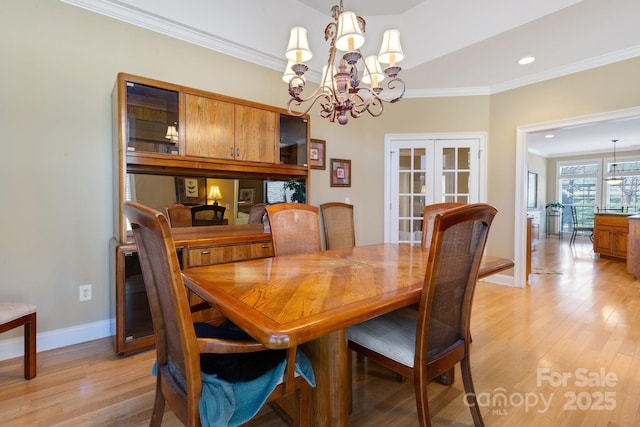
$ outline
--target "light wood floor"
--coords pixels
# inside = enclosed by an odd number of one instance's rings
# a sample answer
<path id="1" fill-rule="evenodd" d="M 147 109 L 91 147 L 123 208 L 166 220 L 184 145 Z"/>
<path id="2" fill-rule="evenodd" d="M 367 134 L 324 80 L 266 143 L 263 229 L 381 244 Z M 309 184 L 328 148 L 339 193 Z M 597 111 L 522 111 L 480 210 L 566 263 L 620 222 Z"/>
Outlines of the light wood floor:
<path id="1" fill-rule="evenodd" d="M 473 340 L 472 369 L 485 423 L 489 426 L 640 426 L 640 283 L 626 272 L 625 263 L 595 258 L 588 238 L 579 237 L 575 247 L 569 247 L 568 237 L 561 241 L 554 237 L 540 241 L 533 255 L 534 274 L 530 275 L 530 287 L 517 289 L 484 282 L 478 285 L 472 321 Z M 148 424 L 153 399 L 154 379 L 149 375 L 155 354 L 147 352 L 123 358 L 115 356 L 110 338 L 38 354 L 38 377 L 30 381 L 23 381 L 21 359 L 0 362 L 0 424 L 4 426 L 142 426 Z M 411 382 L 399 383 L 393 375 L 372 363 L 356 362 L 354 357 L 354 397 L 350 425 L 358 427 L 381 426 L 416 426 L 414 400 Z M 434 383 L 429 386 L 431 411 L 434 426 L 468 426 L 472 424 L 469 410 L 464 406 L 462 386 L 459 378 L 451 388 Z M 286 425 L 267 407 L 248 425 L 274 427 Z M 163 426 L 181 425 L 168 409 Z"/>

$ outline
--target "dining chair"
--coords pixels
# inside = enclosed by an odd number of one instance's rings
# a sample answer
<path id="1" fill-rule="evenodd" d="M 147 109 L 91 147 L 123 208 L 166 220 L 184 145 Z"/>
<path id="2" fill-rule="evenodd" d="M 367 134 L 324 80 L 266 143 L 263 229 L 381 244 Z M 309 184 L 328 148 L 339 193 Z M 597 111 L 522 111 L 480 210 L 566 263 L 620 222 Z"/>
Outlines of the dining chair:
<path id="1" fill-rule="evenodd" d="M 263 203 L 259 203 L 254 205 L 250 208 L 249 215 L 248 224 L 259 224 L 263 222 L 263 217 L 265 213 L 265 209 L 266 205 Z"/>
<path id="2" fill-rule="evenodd" d="M 224 221 L 224 215 L 226 208 L 225 206 L 217 205 L 199 205 L 191 207 L 192 225 L 195 226 L 202 226 L 223 225 Z"/>
<path id="3" fill-rule="evenodd" d="M 322 246 L 319 228 L 319 212 L 317 207 L 305 204 L 297 203 L 278 203 L 266 207 L 268 217 L 272 236 L 274 256 L 279 256 L 306 253 L 317 252 L 322 250 Z"/>
<path id="4" fill-rule="evenodd" d="M 331 202 L 320 205 L 320 209 L 324 228 L 325 244 L 327 250 L 336 249 L 350 248 L 355 246 L 355 233 L 354 228 L 353 205 L 339 202 Z"/>
<path id="5" fill-rule="evenodd" d="M 484 426 L 476 397 L 471 373 L 469 353 L 469 330 L 472 302 L 480 264 L 490 226 L 497 211 L 492 206 L 485 204 L 470 204 L 446 210 L 435 215 L 423 289 L 418 310 L 407 308 L 394 311 L 348 328 L 348 347 L 408 378 L 413 378 L 419 426 L 431 426 L 430 420 L 427 385 L 429 381 L 448 371 L 460 362 L 467 406 L 471 409 L 474 426 Z"/>
<path id="6" fill-rule="evenodd" d="M 8 331 L 24 325 L 24 378 L 30 380 L 36 376 L 36 306 L 28 303 L 10 302 L 0 302 L 0 333 Z"/>
<path id="7" fill-rule="evenodd" d="M 572 218 L 572 234 L 570 240 L 570 245 L 573 245 L 575 243 L 575 239 L 578 233 L 589 233 L 590 240 L 593 242 L 594 228 L 593 226 L 589 226 L 581 225 L 578 220 L 576 208 L 573 204 L 570 206 Z"/>
<path id="8" fill-rule="evenodd" d="M 308 394 L 309 386 L 303 376 L 296 376 L 296 346 L 285 350 L 269 350 L 232 324 L 221 325 L 217 327 L 207 323 L 193 323 L 174 243 L 167 220 L 163 214 L 136 202 L 125 201 L 122 208 L 132 227 L 150 307 L 156 342 L 156 391 L 153 411 L 150 426 L 157 426 L 161 424 L 166 402 L 183 424 L 187 426 L 200 426 L 203 417 L 213 425 L 228 425 L 224 421 L 207 419 L 216 411 L 208 408 L 217 408 L 218 412 L 235 421 L 237 415 L 243 423 L 260 409 L 254 407 L 256 401 L 243 394 L 232 395 L 227 385 L 236 381 L 231 387 L 262 378 L 278 366 L 283 371 L 272 391 L 256 386 L 258 392 L 265 392 L 266 402 L 295 393 L 298 403 L 297 413 L 293 415 L 297 426 L 306 426 L 308 419 Z M 237 401 L 237 408 L 228 409 L 229 401 Z M 286 360 L 286 371 L 283 365 L 282 360 Z"/>
<path id="9" fill-rule="evenodd" d="M 171 206 L 166 207 L 167 214 L 171 227 L 192 227 L 192 220 L 191 207 L 180 204 L 176 204 Z"/>
<path id="10" fill-rule="evenodd" d="M 465 204 L 454 202 L 444 202 L 426 205 L 423 210 L 423 217 L 422 234 L 421 245 L 425 248 L 429 248 L 433 232 L 433 223 L 437 214 L 445 210 L 461 206 Z"/>

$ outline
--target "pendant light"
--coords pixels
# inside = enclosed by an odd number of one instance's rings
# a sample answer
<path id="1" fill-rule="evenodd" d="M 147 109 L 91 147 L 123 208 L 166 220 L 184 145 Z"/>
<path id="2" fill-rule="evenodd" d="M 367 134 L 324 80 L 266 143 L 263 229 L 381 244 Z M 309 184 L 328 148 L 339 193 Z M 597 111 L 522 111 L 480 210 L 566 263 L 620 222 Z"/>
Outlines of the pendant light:
<path id="1" fill-rule="evenodd" d="M 618 174 L 618 165 L 616 155 L 616 145 L 617 139 L 612 140 L 614 145 L 614 149 L 613 154 L 614 154 L 614 158 L 609 175 L 605 180 L 609 185 L 618 185 L 622 182 L 623 178 Z"/>

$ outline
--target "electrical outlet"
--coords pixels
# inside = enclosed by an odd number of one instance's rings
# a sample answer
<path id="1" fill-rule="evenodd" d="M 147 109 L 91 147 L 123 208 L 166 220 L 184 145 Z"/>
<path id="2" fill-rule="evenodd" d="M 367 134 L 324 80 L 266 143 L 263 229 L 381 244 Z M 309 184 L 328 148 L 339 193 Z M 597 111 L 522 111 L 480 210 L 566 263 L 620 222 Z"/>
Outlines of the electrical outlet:
<path id="1" fill-rule="evenodd" d="M 83 285 L 79 286 L 79 301 L 88 301 L 92 299 L 92 286 L 93 285 L 89 284 L 87 285 Z"/>

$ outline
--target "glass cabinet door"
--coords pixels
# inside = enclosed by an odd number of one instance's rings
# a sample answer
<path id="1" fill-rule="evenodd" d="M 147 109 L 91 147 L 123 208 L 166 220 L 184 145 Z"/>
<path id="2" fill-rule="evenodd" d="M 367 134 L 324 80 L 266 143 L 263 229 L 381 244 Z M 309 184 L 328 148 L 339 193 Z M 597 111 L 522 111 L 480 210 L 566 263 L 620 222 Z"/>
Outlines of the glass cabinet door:
<path id="1" fill-rule="evenodd" d="M 308 120 L 298 117 L 280 114 L 280 136 L 279 140 L 280 158 L 280 163 L 304 166 L 307 166 L 308 134 Z"/>
<path id="2" fill-rule="evenodd" d="M 127 150 L 171 154 L 179 154 L 179 137 L 178 92 L 132 82 L 127 82 Z"/>

